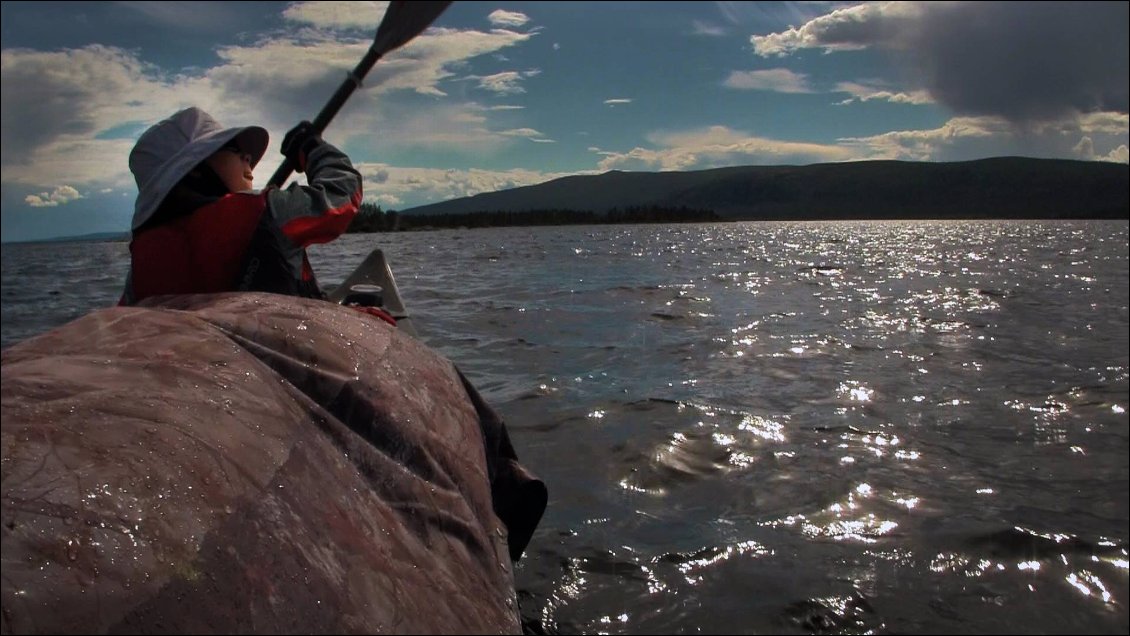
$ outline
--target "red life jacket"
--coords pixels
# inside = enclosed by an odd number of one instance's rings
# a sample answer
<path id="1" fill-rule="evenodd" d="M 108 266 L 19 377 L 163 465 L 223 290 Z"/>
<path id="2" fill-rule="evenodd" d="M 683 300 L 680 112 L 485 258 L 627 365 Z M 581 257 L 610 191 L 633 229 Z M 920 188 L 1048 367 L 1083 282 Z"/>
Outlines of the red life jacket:
<path id="1" fill-rule="evenodd" d="M 173 294 L 215 293 L 238 290 L 274 292 L 305 296 L 320 296 L 314 275 L 302 248 L 294 245 L 267 214 L 267 195 L 265 191 L 260 193 L 239 193 L 229 194 L 185 216 L 141 232 L 131 240 L 131 287 L 120 304 L 134 303 L 150 296 Z"/>

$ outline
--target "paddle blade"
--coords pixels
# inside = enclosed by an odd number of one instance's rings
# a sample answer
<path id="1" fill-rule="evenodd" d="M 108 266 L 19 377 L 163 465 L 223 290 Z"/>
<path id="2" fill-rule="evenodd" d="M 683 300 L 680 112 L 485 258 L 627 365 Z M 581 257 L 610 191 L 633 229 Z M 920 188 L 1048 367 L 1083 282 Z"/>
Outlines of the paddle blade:
<path id="1" fill-rule="evenodd" d="M 384 18 L 378 28 L 372 49 L 382 55 L 403 45 L 418 35 L 430 25 L 452 2 L 446 1 L 394 1 L 390 2 Z"/>

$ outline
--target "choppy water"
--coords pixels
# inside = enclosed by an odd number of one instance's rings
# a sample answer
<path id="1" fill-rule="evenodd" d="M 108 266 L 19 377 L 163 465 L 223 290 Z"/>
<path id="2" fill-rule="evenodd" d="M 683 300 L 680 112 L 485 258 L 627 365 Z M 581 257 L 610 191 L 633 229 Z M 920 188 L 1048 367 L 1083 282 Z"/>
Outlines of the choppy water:
<path id="1" fill-rule="evenodd" d="M 1126 222 L 857 222 L 529 228 L 348 236 L 311 252 L 324 284 L 340 280 L 376 245 L 386 250 L 422 338 L 455 360 L 507 419 L 521 459 L 548 483 L 551 505 L 516 575 L 528 628 L 567 633 L 862 633 L 1126 633 L 1130 627 L 1128 558 L 1130 514 L 1130 345 L 1128 341 L 1128 226 Z M 4 246 L 3 253 L 3 345 L 116 301 L 128 258 L 125 243 Z"/>

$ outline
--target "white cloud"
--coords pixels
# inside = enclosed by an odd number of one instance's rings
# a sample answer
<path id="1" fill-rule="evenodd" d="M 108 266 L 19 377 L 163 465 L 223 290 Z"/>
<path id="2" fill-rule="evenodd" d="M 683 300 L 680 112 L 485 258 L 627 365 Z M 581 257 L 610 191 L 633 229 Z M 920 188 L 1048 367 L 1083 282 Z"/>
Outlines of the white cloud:
<path id="1" fill-rule="evenodd" d="M 493 53 L 525 42 L 535 35 L 497 29 L 489 33 L 432 27 L 429 31 L 376 65 L 368 80 L 367 85 L 375 86 L 379 84 L 382 90 L 411 89 L 419 93 L 439 96 L 446 95 L 438 86 L 439 82 L 453 76 L 448 69 L 459 65 L 472 58 Z M 523 72 L 523 77 L 531 77 L 540 71 L 534 70 Z"/>
<path id="2" fill-rule="evenodd" d="M 860 157 L 922 161 L 962 161 L 990 156 L 1011 155 L 1051 158 L 1073 156 L 1085 159 L 1119 161 L 1124 152 L 1120 148 L 1126 145 L 1127 131 L 1124 116 L 1115 112 L 1102 115 L 1096 114 L 1070 122 L 1064 121 L 1054 125 L 1020 126 L 1002 117 L 955 117 L 936 129 L 895 131 L 867 137 L 850 137 L 839 140 L 844 147 L 853 148 Z M 1120 118 L 1123 122 L 1120 132 L 1116 127 Z"/>
<path id="3" fill-rule="evenodd" d="M 1073 148 L 1073 152 L 1079 157 L 1085 159 L 1092 159 L 1094 156 L 1093 142 L 1090 137 L 1084 136 L 1077 145 Z"/>
<path id="4" fill-rule="evenodd" d="M 875 46 L 899 47 L 908 37 L 923 12 L 920 2 L 870 2 L 853 6 L 838 8 L 827 14 L 811 20 L 800 27 L 791 27 L 785 31 L 762 36 L 758 35 L 751 36 L 750 40 L 756 54 L 763 57 L 788 55 L 797 50 L 808 48 L 821 48 L 827 51 L 857 50 Z"/>
<path id="5" fill-rule="evenodd" d="M 283 18 L 290 21 L 326 29 L 362 29 L 375 31 L 387 10 L 389 1 L 358 1 L 324 0 L 315 2 L 298 2 L 290 5 L 282 13 Z M 171 3 L 153 3 L 157 4 L 173 4 Z"/>
<path id="6" fill-rule="evenodd" d="M 893 131 L 873 136 L 857 138 L 849 137 L 840 140 L 843 144 L 860 149 L 862 154 L 878 159 L 894 159 L 924 161 L 935 160 L 944 148 L 952 147 L 962 142 L 1007 137 L 1013 134 L 1013 129 L 1005 119 L 990 117 L 963 117 L 950 119 L 940 128 L 927 130 Z"/>
<path id="7" fill-rule="evenodd" d="M 490 153 L 513 141 L 490 130 L 487 119 L 480 109 L 456 104 L 441 104 L 425 109 L 408 109 L 391 113 L 387 117 L 373 120 L 366 131 L 356 130 L 352 138 L 364 144 L 371 140 L 372 145 L 385 144 L 395 148 L 408 148 L 417 147 L 432 150 L 452 149 L 473 152 Z"/>
<path id="8" fill-rule="evenodd" d="M 631 103 L 633 100 L 630 98 L 612 98 L 604 101 L 603 103 L 612 106 L 626 104 Z"/>
<path id="9" fill-rule="evenodd" d="M 807 75 L 794 72 L 784 68 L 750 71 L 733 71 L 723 84 L 729 88 L 747 90 L 760 90 L 785 93 L 810 93 L 814 91 L 808 86 Z"/>
<path id="10" fill-rule="evenodd" d="M 497 171 L 475 169 L 465 170 L 401 167 L 377 163 L 363 163 L 357 167 L 366 178 L 364 186 L 367 201 L 376 202 L 389 209 L 403 209 L 463 197 L 541 183 L 574 173 L 549 173 L 520 169 Z M 370 175 L 385 175 L 379 182 Z"/>
<path id="11" fill-rule="evenodd" d="M 1078 127 L 1080 131 L 1086 134 L 1127 135 L 1130 131 L 1130 116 L 1126 113 L 1104 112 L 1098 112 L 1080 115 L 1073 123 Z"/>
<path id="12" fill-rule="evenodd" d="M 524 93 L 525 89 L 520 84 L 521 80 L 537 75 L 541 71 L 533 70 L 523 72 L 513 71 L 502 72 L 488 76 L 472 76 L 472 79 L 478 79 L 480 88 L 499 94 L 515 94 Z"/>
<path id="13" fill-rule="evenodd" d="M 39 188 L 53 188 L 47 180 L 66 181 L 91 189 L 106 190 L 127 189 L 136 194 L 135 180 L 128 169 L 128 155 L 134 144 L 132 139 L 101 140 L 72 135 L 59 137 L 38 148 L 28 156 L 28 161 L 13 163 L 4 167 L 3 180 L 4 184 L 13 183 Z"/>
<path id="14" fill-rule="evenodd" d="M 545 136 L 540 132 L 531 128 L 522 128 L 518 129 L 514 129 L 502 131 L 499 133 L 505 136 L 535 138 L 540 138 Z"/>
<path id="15" fill-rule="evenodd" d="M 53 207 L 83 198 L 83 196 L 73 187 L 66 185 L 56 187 L 51 193 L 43 192 L 36 195 L 30 195 L 25 198 L 25 202 L 32 207 Z"/>
<path id="16" fill-rule="evenodd" d="M 727 30 L 723 27 L 696 19 L 692 23 L 692 34 L 696 35 L 712 37 L 722 37 L 727 35 Z"/>
<path id="17" fill-rule="evenodd" d="M 364 126 L 367 130 L 351 129 L 350 142 L 370 149 L 375 157 L 395 150 L 406 151 L 421 149 L 478 160 L 497 155 L 511 148 L 522 139 L 544 139 L 543 133 L 528 126 L 499 127 L 492 124 L 490 117 L 493 108 L 475 103 L 440 103 L 423 108 L 411 107 L 398 107 L 377 118 L 368 118 Z M 332 143 L 338 138 L 327 136 Z"/>
<path id="18" fill-rule="evenodd" d="M 1127 145 L 1123 144 L 1113 149 L 1105 155 L 1097 154 L 1094 149 L 1094 143 L 1090 137 L 1084 136 L 1080 141 L 1073 149 L 1077 158 L 1084 160 L 1093 160 L 1120 163 L 1126 163 L 1130 162 L 1130 152 Z"/>
<path id="19" fill-rule="evenodd" d="M 991 156 L 1010 155 L 1055 158 L 1068 156 L 1125 163 L 1127 152 L 1127 119 L 1119 112 L 1083 116 L 1072 124 L 1064 122 L 1054 126 L 1022 127 L 1001 117 L 954 117 L 938 128 L 921 130 L 898 130 L 866 137 L 845 137 L 832 144 L 803 143 L 764 138 L 723 126 L 668 132 L 656 132 L 646 136 L 651 147 L 638 147 L 626 152 L 605 151 L 591 146 L 589 150 L 601 156 L 599 169 L 652 170 L 695 170 L 736 165 L 774 165 L 885 159 L 917 161 L 963 161 Z"/>
<path id="20" fill-rule="evenodd" d="M 521 27 L 530 21 L 529 17 L 523 13 L 507 11 L 499 9 L 492 12 L 488 17 L 492 25 L 506 27 Z"/>
<path id="21" fill-rule="evenodd" d="M 249 108 L 261 111 L 263 102 L 272 103 L 271 114 L 277 118 L 280 125 L 293 125 L 295 117 L 307 119 L 321 107 L 365 53 L 371 43 L 370 38 L 356 39 L 312 33 L 299 36 L 272 38 L 251 46 L 233 46 L 221 48 L 218 52 L 224 63 L 208 71 L 205 80 L 220 91 L 226 101 L 240 100 Z M 454 76 L 448 68 L 458 65 L 471 58 L 492 53 L 528 40 L 530 36 L 497 29 L 490 33 L 433 28 L 403 47 L 389 54 L 373 67 L 360 90 L 351 97 L 350 106 L 393 91 L 410 90 L 423 95 L 444 96 L 440 83 Z"/>
<path id="22" fill-rule="evenodd" d="M 1120 163 L 1130 163 L 1130 149 L 1126 144 L 1122 144 L 1113 150 L 1104 157 L 1102 157 L 1102 160 L 1110 161 Z"/>
<path id="23" fill-rule="evenodd" d="M 214 2 L 203 3 L 199 2 L 169 1 L 156 2 L 148 1 L 119 1 L 114 5 L 142 14 L 151 21 L 157 23 L 158 28 L 175 28 L 181 30 L 190 30 L 203 33 L 220 31 L 237 19 L 237 12 L 230 7 L 230 3 Z"/>
<path id="24" fill-rule="evenodd" d="M 694 170 L 735 165 L 756 164 L 801 164 L 817 162 L 842 161 L 854 158 L 854 150 L 833 145 L 783 141 L 759 137 L 723 126 L 712 126 L 707 128 L 673 132 L 653 133 L 647 137 L 656 149 L 638 147 L 623 153 L 602 151 L 598 153 L 604 157 L 598 164 L 601 171 L 616 169 L 639 170 Z"/>
<path id="25" fill-rule="evenodd" d="M 905 92 L 892 91 L 870 83 L 848 82 L 841 82 L 835 87 L 836 92 L 846 92 L 853 96 L 839 103 L 844 104 L 855 102 L 865 102 L 875 100 L 917 105 L 931 104 L 935 102 L 928 92 L 920 90 Z"/>
<path id="26" fill-rule="evenodd" d="M 268 128 L 274 143 L 268 157 L 272 157 L 283 134 L 299 120 L 312 118 L 368 48 L 370 39 L 332 38 L 309 31 L 299 36 L 278 35 L 253 45 L 220 47 L 220 64 L 197 74 L 170 75 L 143 61 L 136 52 L 98 45 L 56 52 L 9 49 L 0 52 L 2 64 L 2 133 L 0 139 L 4 184 L 17 183 L 48 191 L 59 183 L 135 191 L 127 157 L 136 137 L 144 128 L 191 104 L 205 109 L 226 126 L 258 124 Z M 531 36 L 498 29 L 489 33 L 435 28 L 379 62 L 326 133 L 327 139 L 342 146 L 349 138 L 371 136 L 377 131 L 394 142 L 439 147 L 449 144 L 468 152 L 500 148 L 510 141 L 477 122 L 466 131 L 457 127 L 457 111 L 479 119 L 486 110 L 473 105 L 417 105 L 412 110 L 416 123 L 434 114 L 438 122 L 408 127 L 389 123 L 396 110 L 395 100 L 382 99 L 388 92 L 410 90 L 429 95 L 443 95 L 440 84 L 453 76 L 447 67 L 527 41 Z M 415 136 L 409 140 L 401 131 L 410 130 Z"/>
<path id="27" fill-rule="evenodd" d="M 366 196 L 365 202 L 378 205 L 384 210 L 392 210 L 402 208 L 403 200 L 396 196 L 391 194 L 379 194 L 374 196 Z"/>

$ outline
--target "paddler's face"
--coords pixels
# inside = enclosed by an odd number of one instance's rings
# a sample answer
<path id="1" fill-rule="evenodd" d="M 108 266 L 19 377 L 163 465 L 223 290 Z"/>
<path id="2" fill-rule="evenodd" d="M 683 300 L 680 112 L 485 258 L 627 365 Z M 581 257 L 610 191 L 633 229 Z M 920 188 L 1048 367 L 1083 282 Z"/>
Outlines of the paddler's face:
<path id="1" fill-rule="evenodd" d="M 231 192 L 242 192 L 251 190 L 253 186 L 253 169 L 251 164 L 252 158 L 250 154 L 240 149 L 232 142 L 222 148 L 207 159 L 208 164 L 215 172 Z"/>

